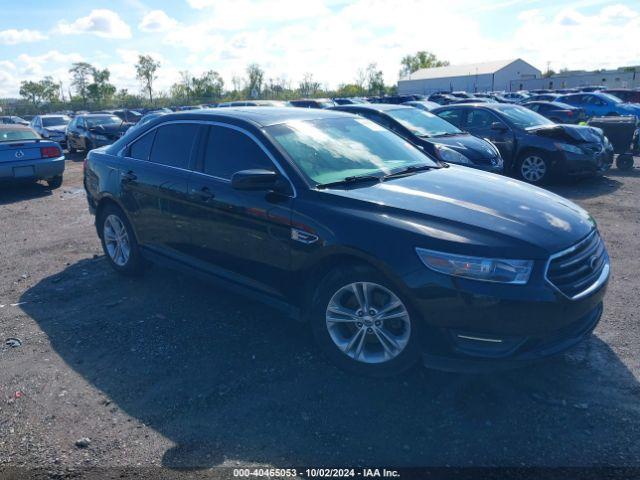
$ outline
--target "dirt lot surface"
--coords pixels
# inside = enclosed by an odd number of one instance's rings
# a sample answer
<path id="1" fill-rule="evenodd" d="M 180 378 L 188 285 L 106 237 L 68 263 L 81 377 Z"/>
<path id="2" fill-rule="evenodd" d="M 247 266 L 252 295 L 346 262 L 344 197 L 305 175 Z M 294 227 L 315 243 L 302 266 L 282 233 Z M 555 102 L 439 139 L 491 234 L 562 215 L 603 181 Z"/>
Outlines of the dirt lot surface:
<path id="1" fill-rule="evenodd" d="M 401 377 L 383 380 L 354 377 L 337 370 L 320 355 L 306 326 L 283 318 L 278 312 L 173 271 L 154 266 L 142 279 L 123 279 L 111 270 L 104 259 L 82 189 L 82 161 L 69 159 L 63 187 L 50 193 L 44 186 L 1 187 L 0 197 L 0 467 L 41 467 L 45 475 L 73 477 L 89 466 L 162 466 L 173 471 L 238 465 L 307 466 L 379 465 L 410 466 L 640 466 L 640 168 L 624 175 L 614 168 L 606 177 L 551 187 L 589 210 L 598 223 L 612 258 L 613 277 L 606 297 L 605 314 L 593 337 L 567 354 L 526 369 L 483 375 L 459 375 L 416 368 Z"/>

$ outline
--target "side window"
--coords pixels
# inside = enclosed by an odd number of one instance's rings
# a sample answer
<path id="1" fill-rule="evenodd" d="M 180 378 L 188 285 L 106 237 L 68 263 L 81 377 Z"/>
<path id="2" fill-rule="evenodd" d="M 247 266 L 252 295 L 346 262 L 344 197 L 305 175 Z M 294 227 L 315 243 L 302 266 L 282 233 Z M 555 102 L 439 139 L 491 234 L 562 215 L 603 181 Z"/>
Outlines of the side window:
<path id="1" fill-rule="evenodd" d="M 541 105 L 539 104 L 531 104 L 526 106 L 533 111 L 537 112 L 541 111 Z"/>
<path id="2" fill-rule="evenodd" d="M 194 144 L 199 128 L 199 124 L 185 123 L 177 123 L 158 127 L 156 132 L 155 137 L 149 158 L 151 162 L 163 165 L 182 168 L 188 168 L 191 155 Z"/>
<path id="3" fill-rule="evenodd" d="M 274 165 L 257 143 L 247 135 L 234 129 L 212 125 L 206 144 L 204 166 L 204 173 L 229 180 L 235 172 L 250 169 L 261 169 L 274 170 Z"/>
<path id="4" fill-rule="evenodd" d="M 438 116 L 439 116 L 448 122 L 462 129 L 462 109 L 452 109 L 450 110 L 445 110 L 438 112 Z"/>
<path id="5" fill-rule="evenodd" d="M 476 109 L 470 111 L 467 117 L 467 127 L 471 129 L 487 129 L 491 127 L 491 124 L 498 121 L 498 119 L 488 112 L 484 110 L 474 110 Z"/>
<path id="6" fill-rule="evenodd" d="M 149 160 L 151 149 L 156 132 L 155 128 L 154 130 L 146 134 L 139 138 L 130 145 L 128 152 L 128 156 L 135 159 L 144 160 Z"/>

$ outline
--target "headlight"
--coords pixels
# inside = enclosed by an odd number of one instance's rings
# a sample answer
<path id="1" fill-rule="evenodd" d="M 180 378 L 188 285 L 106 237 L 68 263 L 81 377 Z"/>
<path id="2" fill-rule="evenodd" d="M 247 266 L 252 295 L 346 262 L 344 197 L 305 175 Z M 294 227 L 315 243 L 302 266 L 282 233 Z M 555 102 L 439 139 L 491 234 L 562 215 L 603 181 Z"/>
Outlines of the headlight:
<path id="1" fill-rule="evenodd" d="M 437 272 L 458 277 L 482 281 L 512 284 L 527 284 L 533 267 L 533 260 L 496 259 L 450 254 L 416 247 L 416 252 L 425 266 Z"/>
<path id="2" fill-rule="evenodd" d="M 467 157 L 460 153 L 448 147 L 440 145 L 435 145 L 435 151 L 436 157 L 443 161 L 451 163 L 462 164 L 473 164 Z"/>
<path id="3" fill-rule="evenodd" d="M 98 134 L 94 134 L 94 138 L 97 140 L 108 140 L 106 136 Z"/>
<path id="4" fill-rule="evenodd" d="M 556 142 L 558 143 L 554 143 L 555 147 L 562 151 L 579 154 L 585 153 L 580 148 L 574 145 L 564 143 Z"/>

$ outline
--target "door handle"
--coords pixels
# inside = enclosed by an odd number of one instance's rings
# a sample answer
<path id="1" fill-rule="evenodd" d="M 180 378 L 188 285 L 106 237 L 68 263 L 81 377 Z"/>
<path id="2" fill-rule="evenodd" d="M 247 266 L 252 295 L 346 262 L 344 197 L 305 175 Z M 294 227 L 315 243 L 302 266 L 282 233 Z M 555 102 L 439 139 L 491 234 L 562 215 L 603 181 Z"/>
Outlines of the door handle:
<path id="1" fill-rule="evenodd" d="M 205 186 L 204 186 L 199 189 L 192 189 L 192 192 L 191 190 L 192 195 L 203 201 L 208 201 L 214 198 L 215 198 L 215 193 L 211 192 L 209 188 Z"/>
<path id="2" fill-rule="evenodd" d="M 121 174 L 121 179 L 123 183 L 129 183 L 134 181 L 137 180 L 137 175 L 132 171 L 127 171 L 129 172 Z"/>

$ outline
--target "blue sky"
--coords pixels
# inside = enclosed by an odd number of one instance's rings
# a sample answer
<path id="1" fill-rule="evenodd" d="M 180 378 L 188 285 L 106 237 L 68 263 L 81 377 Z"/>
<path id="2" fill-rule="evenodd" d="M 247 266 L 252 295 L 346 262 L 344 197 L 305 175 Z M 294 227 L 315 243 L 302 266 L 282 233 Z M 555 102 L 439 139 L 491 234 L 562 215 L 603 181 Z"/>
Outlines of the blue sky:
<path id="1" fill-rule="evenodd" d="M 109 2 L 70 0 L 59 2 L 0 0 L 0 97 L 17 95 L 20 81 L 50 75 L 68 85 L 68 68 L 73 61 L 85 61 L 111 70 L 113 82 L 120 88 L 139 91 L 133 66 L 139 53 L 150 53 L 162 63 L 156 88 L 166 89 L 179 78 L 179 71 L 188 70 L 195 74 L 211 69 L 219 71 L 229 87 L 234 77 L 242 76 L 247 63 L 258 62 L 265 69 L 267 78 L 283 78 L 294 86 L 309 71 L 318 81 L 332 87 L 355 80 L 358 70 L 375 61 L 382 70 L 388 83 L 397 81 L 400 57 L 421 49 L 430 50 L 453 63 L 463 63 L 521 57 L 543 70 L 550 64 L 551 68 L 607 68 L 640 63 L 640 2 L 633 0 L 610 1 L 602 0 L 397 0 L 116 0 Z"/>

